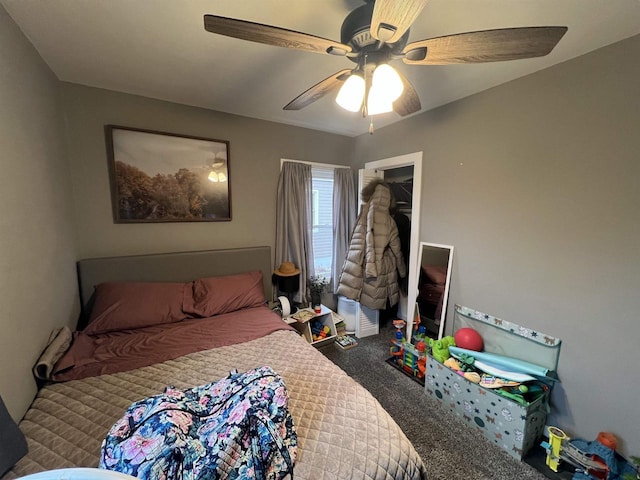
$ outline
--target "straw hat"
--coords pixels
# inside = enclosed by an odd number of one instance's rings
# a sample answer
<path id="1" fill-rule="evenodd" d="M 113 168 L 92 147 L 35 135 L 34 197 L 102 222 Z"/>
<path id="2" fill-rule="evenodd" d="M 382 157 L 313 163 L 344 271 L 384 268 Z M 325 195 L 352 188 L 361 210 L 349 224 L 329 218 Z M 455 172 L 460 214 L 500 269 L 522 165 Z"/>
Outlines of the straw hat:
<path id="1" fill-rule="evenodd" d="M 274 272 L 276 275 L 285 277 L 290 276 L 299 275 L 300 271 L 293 262 L 283 262 Z"/>

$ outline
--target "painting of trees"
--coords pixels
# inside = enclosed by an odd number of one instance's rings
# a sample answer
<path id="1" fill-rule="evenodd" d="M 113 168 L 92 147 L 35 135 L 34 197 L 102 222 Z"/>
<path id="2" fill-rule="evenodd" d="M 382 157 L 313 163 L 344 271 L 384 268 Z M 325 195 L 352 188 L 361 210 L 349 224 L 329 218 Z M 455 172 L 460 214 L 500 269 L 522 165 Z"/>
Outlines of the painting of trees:
<path id="1" fill-rule="evenodd" d="M 118 223 L 139 222 L 219 221 L 231 219 L 228 177 L 228 144 L 218 141 L 135 130 L 122 127 L 113 127 L 107 130 L 112 142 L 110 155 L 114 204 L 114 218 Z M 155 151 L 158 155 L 156 163 L 152 157 Z M 118 133 L 122 130 L 127 134 L 121 138 Z M 209 176 L 212 171 L 216 171 L 216 176 Z M 137 139 L 138 134 L 146 136 Z M 209 147 L 210 142 L 216 144 Z"/>

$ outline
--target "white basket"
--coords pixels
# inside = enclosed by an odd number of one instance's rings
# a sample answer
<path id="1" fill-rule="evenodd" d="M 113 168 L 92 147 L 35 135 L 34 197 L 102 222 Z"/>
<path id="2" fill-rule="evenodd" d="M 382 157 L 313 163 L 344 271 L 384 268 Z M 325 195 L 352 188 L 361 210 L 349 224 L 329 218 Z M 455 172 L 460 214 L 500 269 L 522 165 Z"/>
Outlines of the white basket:
<path id="1" fill-rule="evenodd" d="M 339 295 L 338 300 L 337 313 L 343 317 L 345 322 L 346 333 L 354 334 L 359 338 L 375 335 L 379 333 L 379 311 L 370 309 L 353 300 Z"/>

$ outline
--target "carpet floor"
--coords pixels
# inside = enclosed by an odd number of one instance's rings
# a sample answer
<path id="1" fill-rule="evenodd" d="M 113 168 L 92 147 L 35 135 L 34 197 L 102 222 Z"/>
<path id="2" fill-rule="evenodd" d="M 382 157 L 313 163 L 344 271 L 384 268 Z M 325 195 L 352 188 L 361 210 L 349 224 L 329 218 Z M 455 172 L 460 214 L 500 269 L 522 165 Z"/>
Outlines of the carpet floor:
<path id="1" fill-rule="evenodd" d="M 526 463 L 515 460 L 508 453 L 492 443 L 476 430 L 470 428 L 453 413 L 440 407 L 437 402 L 424 393 L 424 387 L 386 362 L 395 329 L 390 323 L 381 327 L 380 334 L 360 339 L 357 347 L 344 351 L 332 344 L 320 347 L 321 352 L 372 393 L 405 432 L 426 465 L 430 480 L 461 480 L 506 479 L 543 480 L 547 477 Z"/>

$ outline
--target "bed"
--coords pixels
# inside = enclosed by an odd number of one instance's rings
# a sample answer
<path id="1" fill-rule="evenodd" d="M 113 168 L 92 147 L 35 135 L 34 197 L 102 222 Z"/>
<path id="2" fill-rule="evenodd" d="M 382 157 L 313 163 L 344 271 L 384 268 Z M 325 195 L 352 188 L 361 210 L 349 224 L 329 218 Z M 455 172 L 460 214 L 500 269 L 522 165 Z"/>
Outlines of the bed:
<path id="1" fill-rule="evenodd" d="M 74 332 L 73 344 L 51 368 L 52 381 L 41 389 L 19 425 L 29 444 L 29 452 L 1 480 L 7 480 L 49 469 L 98 466 L 101 441 L 131 403 L 162 392 L 166 386 L 188 388 L 221 379 L 234 369 L 244 371 L 264 365 L 271 366 L 284 380 L 290 397 L 289 406 L 298 437 L 298 452 L 294 470 L 295 479 L 426 479 L 423 462 L 400 428 L 372 395 L 310 345 L 274 313 L 250 294 L 248 303 L 246 293 L 261 290 L 271 297 L 271 255 L 269 247 L 91 259 L 77 263 L 83 319 L 93 319 L 82 332 Z M 189 314 L 182 320 L 111 331 L 104 325 L 93 327 L 93 339 L 85 339 L 101 308 L 99 286 L 106 284 L 118 289 L 124 282 L 152 282 L 160 284 L 186 283 L 193 298 L 182 297 L 185 304 L 191 302 L 190 311 L 201 309 L 204 297 L 205 310 L 201 315 Z M 248 304 L 236 310 L 205 317 L 211 310 L 212 290 L 228 289 L 222 310 Z M 179 336 L 187 339 L 179 349 L 172 340 Z M 195 288 L 199 280 L 209 283 L 204 290 Z M 131 309 L 127 321 L 136 316 L 135 303 Z M 163 300 L 172 301 L 168 293 Z"/>

